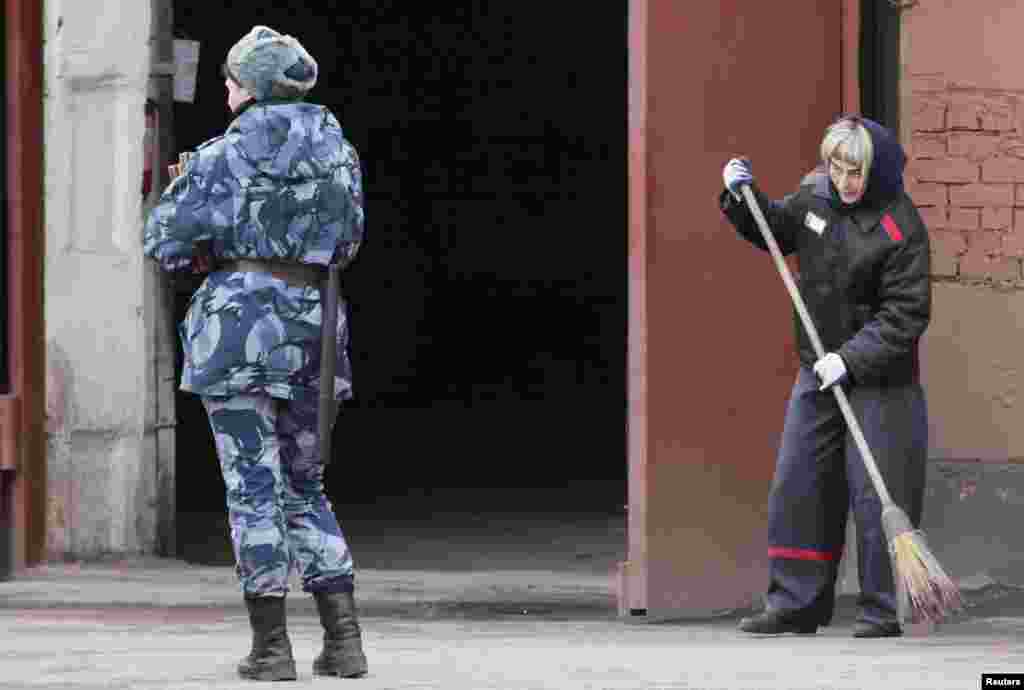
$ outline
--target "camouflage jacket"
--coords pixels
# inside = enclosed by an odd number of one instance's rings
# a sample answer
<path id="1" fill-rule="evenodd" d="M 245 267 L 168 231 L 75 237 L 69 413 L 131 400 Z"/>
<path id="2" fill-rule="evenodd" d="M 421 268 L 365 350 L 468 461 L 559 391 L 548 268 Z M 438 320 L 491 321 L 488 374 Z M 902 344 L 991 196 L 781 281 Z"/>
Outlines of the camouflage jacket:
<path id="1" fill-rule="evenodd" d="M 206 251 L 217 261 L 243 258 L 280 260 L 311 264 L 346 263 L 353 258 L 362 239 L 364 224 L 360 167 L 357 152 L 344 137 L 338 121 L 325 107 L 299 102 L 260 102 L 243 109 L 222 136 L 205 143 L 194 152 L 181 176 L 172 181 L 148 217 L 144 231 L 144 252 L 168 271 L 191 269 L 193 260 Z M 259 392 L 283 399 L 300 399 L 316 395 L 319 385 L 321 307 L 318 288 L 291 286 L 266 274 L 213 270 L 192 298 L 185 318 L 178 328 L 185 355 L 181 389 L 202 395 L 219 396 Z M 347 352 L 348 332 L 344 302 L 339 305 L 335 392 L 337 399 L 351 398 L 351 369 Z"/>

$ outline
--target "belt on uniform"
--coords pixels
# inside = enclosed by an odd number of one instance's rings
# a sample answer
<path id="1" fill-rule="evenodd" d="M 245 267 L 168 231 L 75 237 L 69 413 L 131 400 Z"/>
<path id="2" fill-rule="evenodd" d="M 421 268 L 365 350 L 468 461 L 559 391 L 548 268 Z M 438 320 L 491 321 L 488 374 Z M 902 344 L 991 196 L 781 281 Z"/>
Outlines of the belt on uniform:
<path id="1" fill-rule="evenodd" d="M 320 365 L 319 369 L 317 427 L 320 461 L 328 465 L 332 458 L 332 432 L 338 409 L 334 396 L 334 386 L 336 369 L 337 323 L 340 295 L 340 265 L 333 263 L 330 267 L 308 264 L 290 263 L 274 260 L 239 259 L 223 262 L 218 269 L 233 272 L 252 272 L 270 275 L 294 286 L 309 286 L 321 290 L 321 312 L 322 316 Z"/>
<path id="2" fill-rule="evenodd" d="M 310 264 L 292 263 L 275 260 L 237 259 L 223 262 L 218 268 L 230 272 L 249 272 L 266 274 L 283 281 L 293 286 L 321 288 L 323 281 L 327 276 L 327 272 L 324 266 Z"/>

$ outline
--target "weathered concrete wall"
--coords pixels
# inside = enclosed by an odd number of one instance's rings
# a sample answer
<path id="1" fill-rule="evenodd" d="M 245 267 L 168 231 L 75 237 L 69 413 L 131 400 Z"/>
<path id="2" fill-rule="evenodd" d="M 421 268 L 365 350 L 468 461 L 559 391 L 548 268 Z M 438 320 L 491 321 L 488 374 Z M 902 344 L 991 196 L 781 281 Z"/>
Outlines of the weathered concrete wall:
<path id="1" fill-rule="evenodd" d="M 155 463 L 147 391 L 153 369 L 145 319 L 145 266 L 140 251 L 140 183 L 144 126 L 143 110 L 148 78 L 150 13 L 148 2 L 52 0 L 46 4 L 46 226 L 47 238 L 45 298 L 48 350 L 49 503 L 48 557 L 96 558 L 103 555 L 153 551 L 155 536 Z"/>

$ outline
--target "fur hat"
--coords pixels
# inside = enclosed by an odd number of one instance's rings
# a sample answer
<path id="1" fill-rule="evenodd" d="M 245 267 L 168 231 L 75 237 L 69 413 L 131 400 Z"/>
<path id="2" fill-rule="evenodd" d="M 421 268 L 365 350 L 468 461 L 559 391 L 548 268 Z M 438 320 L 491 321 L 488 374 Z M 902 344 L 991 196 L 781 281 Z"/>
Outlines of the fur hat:
<path id="1" fill-rule="evenodd" d="M 272 98 L 290 98 L 301 97 L 315 85 L 318 73 L 317 63 L 296 39 L 264 26 L 256 26 L 230 49 L 224 65 L 226 74 L 249 92 L 256 101 Z"/>

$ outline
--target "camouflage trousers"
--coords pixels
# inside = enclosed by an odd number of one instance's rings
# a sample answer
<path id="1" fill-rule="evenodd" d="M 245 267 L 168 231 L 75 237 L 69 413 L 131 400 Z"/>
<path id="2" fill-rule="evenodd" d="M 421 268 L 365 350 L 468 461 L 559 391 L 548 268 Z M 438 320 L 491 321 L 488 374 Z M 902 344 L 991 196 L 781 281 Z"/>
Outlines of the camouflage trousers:
<path id="1" fill-rule="evenodd" d="M 317 403 L 277 399 L 260 393 L 225 397 L 202 397 L 212 427 L 225 484 L 231 536 L 239 579 L 244 595 L 283 596 L 288 589 L 288 577 L 292 566 L 299 572 L 304 591 L 353 591 L 353 559 L 322 486 L 324 466 L 318 456 Z"/>

